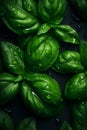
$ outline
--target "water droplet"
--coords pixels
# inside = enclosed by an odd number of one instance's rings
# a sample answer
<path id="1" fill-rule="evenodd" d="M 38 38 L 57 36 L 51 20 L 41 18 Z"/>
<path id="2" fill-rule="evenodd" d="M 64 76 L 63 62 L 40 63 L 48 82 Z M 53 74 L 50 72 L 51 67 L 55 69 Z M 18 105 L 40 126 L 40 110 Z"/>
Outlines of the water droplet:
<path id="1" fill-rule="evenodd" d="M 17 62 L 15 61 L 13 61 L 13 64 L 17 64 Z"/>
<path id="2" fill-rule="evenodd" d="M 82 105 L 84 105 L 84 101 L 82 101 Z"/>
<path id="3" fill-rule="evenodd" d="M 51 98 L 50 95 L 47 95 L 47 99 L 50 99 Z"/>
<path id="4" fill-rule="evenodd" d="M 49 50 L 46 50 L 46 54 L 49 54 Z"/>
<path id="5" fill-rule="evenodd" d="M 56 122 L 59 123 L 60 119 L 58 118 L 56 118 Z"/>
<path id="6" fill-rule="evenodd" d="M 39 63 L 39 67 L 43 66 L 41 65 L 43 64 Z"/>
<path id="7" fill-rule="evenodd" d="M 24 5 L 28 4 L 26 3 L 28 2 L 23 2 Z"/>
<path id="8" fill-rule="evenodd" d="M 56 126 L 58 126 L 60 122 L 60 119 L 58 118 L 56 118 L 55 123 Z"/>
<path id="9" fill-rule="evenodd" d="M 15 51 L 12 53 L 15 55 L 17 55 L 17 52 Z"/>
<path id="10" fill-rule="evenodd" d="M 37 95 L 33 92 L 32 90 L 32 94 L 35 95 Z"/>
<path id="11" fill-rule="evenodd" d="M 76 39 L 74 37 L 73 39 L 73 43 L 75 43 Z"/>
<path id="12" fill-rule="evenodd" d="M 79 78 L 84 79 L 84 77 L 82 76 Z"/>
<path id="13" fill-rule="evenodd" d="M 49 88 L 48 84 L 47 86 L 46 84 L 45 88 Z"/>

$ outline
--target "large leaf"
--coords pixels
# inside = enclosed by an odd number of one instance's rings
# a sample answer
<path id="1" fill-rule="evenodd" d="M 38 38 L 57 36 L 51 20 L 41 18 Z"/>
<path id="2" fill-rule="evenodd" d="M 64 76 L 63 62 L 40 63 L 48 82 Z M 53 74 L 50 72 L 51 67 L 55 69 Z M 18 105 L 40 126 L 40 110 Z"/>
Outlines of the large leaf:
<path id="1" fill-rule="evenodd" d="M 35 3 L 32 7 L 33 1 L 36 3 L 34 0 L 30 1 L 31 2 L 24 0 L 26 1 L 12 0 L 4 0 L 0 2 L 0 14 L 1 18 L 7 27 L 13 31 L 14 32 L 21 35 L 24 34 L 36 32 L 39 29 L 40 25 L 40 24 L 36 17 L 33 15 L 37 15 L 34 13 L 36 13 L 35 8 Z M 30 5 L 29 6 L 29 7 L 26 6 Z M 25 1 L 25 5 L 24 3 Z"/>
<path id="2" fill-rule="evenodd" d="M 53 106 L 58 106 L 59 104 L 62 100 L 61 90 L 60 86 L 58 82 L 55 81 L 57 80 L 55 80 L 49 76 L 45 74 L 35 73 L 33 73 L 29 74 L 31 73 L 25 75 L 25 79 L 29 81 L 31 83 L 29 83 L 31 87 L 35 92 L 42 100 L 48 104 L 52 105 Z"/>
<path id="3" fill-rule="evenodd" d="M 73 103 L 71 108 L 72 110 L 73 126 L 74 130 L 87 130 L 87 101 L 81 101 L 83 102 L 79 102 Z"/>
<path id="4" fill-rule="evenodd" d="M 25 75 L 24 76 L 25 81 L 21 84 L 21 88 L 20 90 L 22 98 L 26 106 L 31 109 L 31 110 L 34 114 L 38 116 L 45 117 L 57 116 L 61 113 L 63 106 L 63 101 L 61 96 L 61 92 L 59 84 L 53 79 L 47 75 L 45 74 L 34 73 L 30 73 Z"/>
<path id="5" fill-rule="evenodd" d="M 68 42 L 74 44 L 79 44 L 80 40 L 78 34 L 77 33 L 71 26 L 67 25 L 59 25 L 56 27 L 54 27 L 54 31 L 56 35 L 57 35 L 59 39 L 65 42 Z"/>
<path id="6" fill-rule="evenodd" d="M 58 40 L 57 40 L 53 37 L 52 36 L 47 34 L 42 34 L 44 35 L 37 35 L 30 40 L 27 45 L 25 52 L 25 61 L 27 65 L 25 66 L 27 66 L 27 70 L 35 72 L 45 71 L 46 70 L 50 67 L 52 66 L 52 65 L 55 61 L 59 53 L 59 44 Z"/>

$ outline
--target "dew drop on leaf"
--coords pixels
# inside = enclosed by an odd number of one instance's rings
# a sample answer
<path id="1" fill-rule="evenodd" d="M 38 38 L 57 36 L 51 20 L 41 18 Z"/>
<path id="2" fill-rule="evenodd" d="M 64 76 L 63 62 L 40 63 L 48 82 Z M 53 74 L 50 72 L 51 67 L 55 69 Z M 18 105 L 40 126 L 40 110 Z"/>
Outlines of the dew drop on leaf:
<path id="1" fill-rule="evenodd" d="M 60 119 L 58 118 L 56 118 L 56 122 L 59 123 Z"/>
<path id="2" fill-rule="evenodd" d="M 47 99 L 50 99 L 51 98 L 50 95 L 47 95 Z"/>
<path id="3" fill-rule="evenodd" d="M 17 64 L 17 62 L 15 61 L 13 61 L 13 64 Z"/>
<path id="4" fill-rule="evenodd" d="M 15 55 L 17 55 L 17 52 L 15 51 L 12 53 Z"/>
<path id="5" fill-rule="evenodd" d="M 40 63 L 39 66 L 40 67 L 43 65 Z"/>

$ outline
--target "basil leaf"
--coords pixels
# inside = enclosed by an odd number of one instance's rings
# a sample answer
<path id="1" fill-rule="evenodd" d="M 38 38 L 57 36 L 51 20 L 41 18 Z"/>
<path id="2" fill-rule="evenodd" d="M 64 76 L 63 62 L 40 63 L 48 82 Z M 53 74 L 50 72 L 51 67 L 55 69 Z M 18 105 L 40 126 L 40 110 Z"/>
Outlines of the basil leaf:
<path id="1" fill-rule="evenodd" d="M 66 74 L 73 73 L 71 74 L 75 73 L 78 73 L 83 71 L 84 69 L 84 68 L 81 63 L 81 58 L 79 53 L 74 51 L 70 51 L 66 50 L 68 51 L 62 51 L 64 52 L 60 53 L 52 67 L 52 69 L 56 71 L 57 72 L 64 74 Z"/>
<path id="2" fill-rule="evenodd" d="M 0 130 L 13 130 L 13 123 L 11 117 L 4 111 L 0 109 Z"/>
<path id="3" fill-rule="evenodd" d="M 55 23 L 56 20 L 56 23 L 60 23 L 64 17 L 66 12 L 67 4 L 66 0 L 60 0 L 62 1 L 58 0 L 44 0 L 46 1 L 42 0 L 38 0 L 38 11 L 39 15 L 43 21 L 50 23 Z"/>
<path id="4" fill-rule="evenodd" d="M 19 90 L 19 81 L 23 80 L 22 79 L 22 77 L 20 75 L 16 77 L 8 73 L 0 73 L 0 105 L 2 105 L 9 102 L 10 101 L 16 96 Z"/>
<path id="5" fill-rule="evenodd" d="M 20 122 L 18 129 L 19 130 L 36 130 L 36 122 L 35 118 L 31 117 L 32 118 L 26 118 Z"/>
<path id="6" fill-rule="evenodd" d="M 58 116 L 61 112 L 63 107 L 63 103 L 62 100 L 59 104 L 58 102 L 59 105 L 54 107 L 53 105 L 49 105 L 49 103 L 47 103 L 41 99 L 38 93 L 34 90 L 30 84 L 30 82 L 26 81 L 24 81 L 21 85 L 20 90 L 21 96 L 25 104 L 31 111 L 32 112 L 37 116 L 42 117 L 47 117 Z"/>
<path id="7" fill-rule="evenodd" d="M 79 73 L 73 76 L 66 82 L 65 87 L 65 97 L 70 100 L 78 100 L 78 101 L 87 99 L 87 90 L 86 92 L 87 88 L 87 78 L 86 73 L 82 73 L 84 72 L 80 73 Z"/>
<path id="8" fill-rule="evenodd" d="M 25 77 L 29 82 L 30 80 L 30 85 L 31 87 L 35 92 L 42 100 L 48 104 L 52 105 L 53 106 L 58 106 L 59 104 L 62 100 L 61 88 L 58 82 L 55 81 L 57 80 L 55 80 L 49 76 L 45 74 L 35 73 L 33 73 L 29 74 L 31 73 L 24 75 L 27 77 Z M 33 78 L 33 82 L 32 80 Z"/>
<path id="9" fill-rule="evenodd" d="M 15 33 L 21 35 L 30 33 L 28 34 L 30 34 L 34 32 L 37 32 L 41 24 L 39 22 L 35 16 L 37 15 L 36 8 L 37 8 L 36 1 L 34 0 L 28 0 L 30 1 L 26 0 L 24 1 L 22 0 L 19 1 L 15 0 L 4 0 L 0 2 L 0 15 L 2 20 L 8 28 L 14 32 Z M 25 5 L 24 3 L 25 2 Z"/>
<path id="10" fill-rule="evenodd" d="M 63 21 L 64 17 L 59 17 L 59 18 L 52 22 L 51 26 L 54 27 L 52 26 L 57 26 Z"/>
<path id="11" fill-rule="evenodd" d="M 78 35 L 76 31 L 71 27 L 68 25 L 59 25 L 56 27 L 54 27 L 54 31 L 60 40 L 64 41 L 65 42 L 69 42 L 73 44 L 79 44 L 80 40 Z"/>
<path id="12" fill-rule="evenodd" d="M 87 41 L 81 41 L 79 46 L 80 52 L 82 63 L 86 68 L 87 66 Z"/>
<path id="13" fill-rule="evenodd" d="M 23 74 L 24 72 L 24 54 L 22 50 L 17 46 L 13 44 L 8 42 L 2 41 L 1 44 L 1 51 L 2 57 L 6 67 L 8 70 L 10 72 L 14 74 Z"/>
<path id="14" fill-rule="evenodd" d="M 72 130 L 71 126 L 69 125 L 67 121 L 63 121 L 65 122 L 63 123 L 61 128 L 59 129 L 62 130 Z"/>
<path id="15" fill-rule="evenodd" d="M 44 25 L 43 23 L 39 29 L 38 34 L 39 35 L 43 34 L 47 32 L 51 29 L 51 26 L 49 24 L 45 23 Z"/>
<path id="16" fill-rule="evenodd" d="M 82 102 L 77 102 L 72 104 L 71 108 L 72 112 L 73 126 L 74 130 L 87 130 L 87 101 L 80 101 Z"/>

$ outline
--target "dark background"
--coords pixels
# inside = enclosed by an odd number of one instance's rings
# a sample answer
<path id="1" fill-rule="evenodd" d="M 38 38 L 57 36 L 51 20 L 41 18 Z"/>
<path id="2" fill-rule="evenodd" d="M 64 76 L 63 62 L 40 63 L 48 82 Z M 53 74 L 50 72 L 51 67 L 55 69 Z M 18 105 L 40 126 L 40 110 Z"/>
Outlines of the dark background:
<path id="1" fill-rule="evenodd" d="M 37 125 L 36 123 L 37 130 L 60 130 L 60 127 L 63 122 L 64 121 L 66 120 L 71 124 L 72 121 L 70 109 L 70 102 L 66 100 L 64 102 L 64 108 L 62 113 L 59 117 L 47 119 L 36 118 Z M 20 121 L 21 120 L 27 117 L 33 116 L 32 115 L 32 113 L 26 108 L 21 100 L 20 95 L 19 97 L 19 93 L 13 101 L 8 104 L 7 104 L 1 107 L 5 110 L 5 111 L 9 113 L 12 118 L 14 122 L 15 126 L 16 127 Z M 69 2 L 67 2 L 67 11 L 64 19 L 62 23 L 62 24 L 66 24 L 71 26 L 77 31 L 79 35 L 82 40 L 87 40 L 87 22 L 85 22 L 78 18 L 75 14 Z M 17 38 L 17 35 L 16 35 L 12 32 L 0 21 L 0 41 L 3 40 L 9 40 L 10 38 L 10 41 L 15 42 Z M 52 77 L 56 79 L 59 83 L 61 87 L 63 92 L 64 92 L 64 88 L 66 81 L 73 75 L 61 75 L 57 73 L 50 69 L 45 72 L 47 73 Z M 78 45 L 73 45 L 69 43 L 65 43 L 61 42 L 60 45 L 61 51 L 68 50 L 74 50 L 79 51 L 79 49 Z"/>

